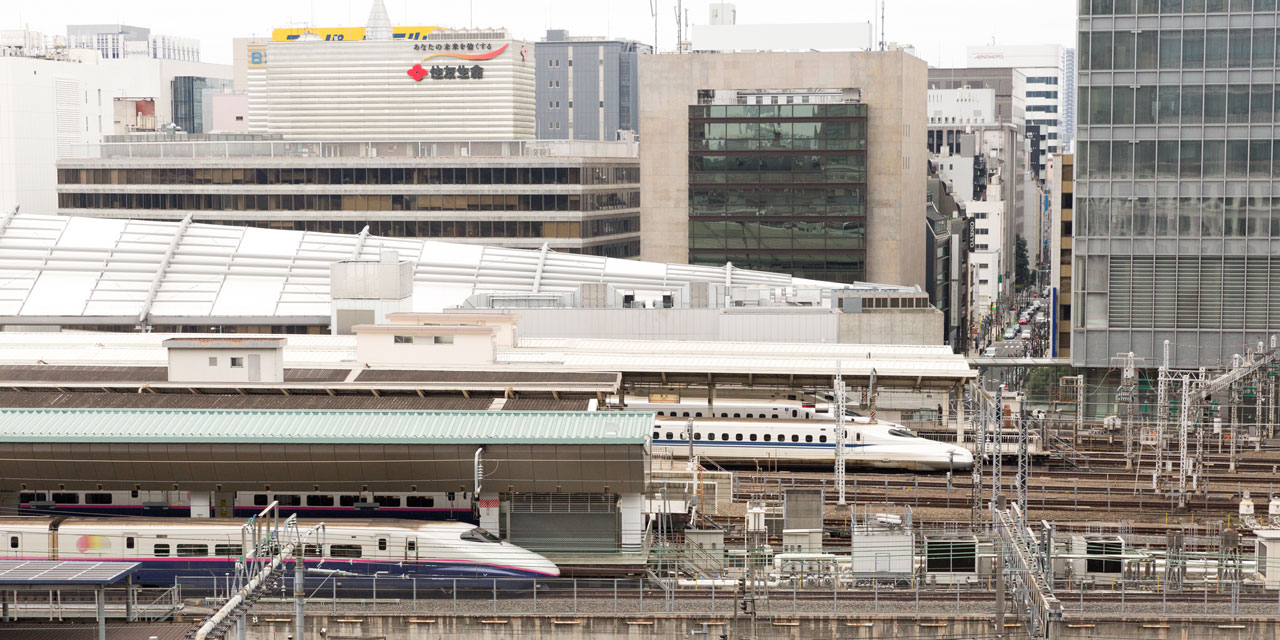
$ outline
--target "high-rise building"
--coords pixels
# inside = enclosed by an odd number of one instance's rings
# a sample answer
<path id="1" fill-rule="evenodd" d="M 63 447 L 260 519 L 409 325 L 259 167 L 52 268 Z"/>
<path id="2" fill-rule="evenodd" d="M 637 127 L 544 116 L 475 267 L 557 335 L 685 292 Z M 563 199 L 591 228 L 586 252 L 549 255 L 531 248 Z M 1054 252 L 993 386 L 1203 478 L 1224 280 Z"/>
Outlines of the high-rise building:
<path id="1" fill-rule="evenodd" d="M 1058 148 L 1064 153 L 1070 153 L 1074 151 L 1073 142 L 1075 138 L 1076 126 L 1076 102 L 1077 98 L 1076 83 L 1077 74 L 1076 61 L 1076 50 L 1072 48 L 1064 48 L 1063 56 L 1062 128 L 1061 143 Z"/>
<path id="2" fill-rule="evenodd" d="M 546 39 L 535 44 L 535 56 L 538 62 L 536 73 L 537 135 L 538 139 L 617 140 L 620 131 L 636 132 L 638 125 L 638 55 L 653 53 L 651 46 L 632 41 L 589 37 L 570 37 L 566 30 L 548 30 Z"/>
<path id="3" fill-rule="evenodd" d="M 232 81 L 224 78 L 213 78 L 190 76 L 177 76 L 172 81 L 172 105 L 173 123 L 183 131 L 189 133 L 204 133 L 212 130 L 212 101 L 211 94 L 229 92 L 232 86 Z"/>
<path id="4" fill-rule="evenodd" d="M 98 51 L 104 59 L 120 59 L 130 57 L 148 57 L 159 59 L 199 62 L 200 55 L 198 39 L 152 34 L 148 28 L 120 24 L 69 25 L 67 46 L 71 48 L 84 48 Z"/>
<path id="5" fill-rule="evenodd" d="M 1077 366 L 1107 368 L 1116 354 L 1130 351 L 1154 364 L 1168 340 L 1174 367 L 1219 366 L 1273 334 L 1280 326 L 1280 263 L 1273 245 L 1280 236 L 1280 155 L 1273 124 L 1279 121 L 1276 75 L 1276 3 L 1272 0 L 1175 0 L 1171 2 L 1081 2 L 1078 36 L 1080 105 L 1077 137 L 1074 242 L 1072 363 Z"/>
<path id="6" fill-rule="evenodd" d="M 925 102 L 927 65 L 902 50 L 854 53 L 718 53 L 641 57 L 641 119 L 644 218 L 642 228 L 642 254 L 648 258 L 698 264 L 732 264 L 842 282 L 865 281 L 924 286 L 924 247 L 919 234 L 925 223 Z"/>
<path id="7" fill-rule="evenodd" d="M 1066 110 L 1065 103 L 1072 99 L 1065 78 L 1066 74 L 1064 49 L 1058 45 L 1027 45 L 1021 46 L 994 45 L 968 47 L 967 64 L 970 68 L 1013 67 L 1024 75 L 1023 94 L 1026 133 L 1036 138 L 1031 145 L 1032 165 L 1038 179 L 1043 183 L 1046 178 L 1045 170 L 1049 155 L 1060 152 L 1064 126 L 1063 121 Z"/>
<path id="8" fill-rule="evenodd" d="M 1074 158 L 1072 154 L 1056 154 L 1050 158 L 1050 200 L 1052 224 L 1050 230 L 1049 273 L 1049 298 L 1051 340 L 1050 357 L 1071 358 L 1072 295 L 1072 272 L 1074 209 Z"/>

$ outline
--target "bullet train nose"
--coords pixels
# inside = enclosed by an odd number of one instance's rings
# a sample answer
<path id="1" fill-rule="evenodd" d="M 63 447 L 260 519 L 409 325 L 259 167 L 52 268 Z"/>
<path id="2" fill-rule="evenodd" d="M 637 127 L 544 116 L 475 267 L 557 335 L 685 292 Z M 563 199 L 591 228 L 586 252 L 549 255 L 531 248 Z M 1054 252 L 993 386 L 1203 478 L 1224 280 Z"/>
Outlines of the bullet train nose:
<path id="1" fill-rule="evenodd" d="M 950 462 L 955 469 L 967 469 L 972 467 L 974 462 L 974 456 L 972 452 L 962 447 L 953 446 L 951 450 L 955 453 Z"/>

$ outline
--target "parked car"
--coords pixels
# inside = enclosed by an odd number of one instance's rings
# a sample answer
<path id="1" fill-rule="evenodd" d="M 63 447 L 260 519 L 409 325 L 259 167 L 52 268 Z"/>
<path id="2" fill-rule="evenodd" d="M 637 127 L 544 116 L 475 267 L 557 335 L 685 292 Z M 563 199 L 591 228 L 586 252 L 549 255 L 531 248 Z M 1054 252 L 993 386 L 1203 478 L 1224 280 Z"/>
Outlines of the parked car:
<path id="1" fill-rule="evenodd" d="M 982 351 L 982 357 L 995 357 L 997 351 L 995 347 L 988 347 Z"/>

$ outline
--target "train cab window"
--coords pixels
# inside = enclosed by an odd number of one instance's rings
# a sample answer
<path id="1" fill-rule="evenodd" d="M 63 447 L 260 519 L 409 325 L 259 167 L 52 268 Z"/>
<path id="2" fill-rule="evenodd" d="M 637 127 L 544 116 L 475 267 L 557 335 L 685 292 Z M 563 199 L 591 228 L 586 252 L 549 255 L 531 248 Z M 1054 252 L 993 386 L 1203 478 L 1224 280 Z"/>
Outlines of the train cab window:
<path id="1" fill-rule="evenodd" d="M 738 441 L 742 441 L 743 439 L 743 435 L 742 433 L 739 433 L 735 434 L 735 440 Z"/>
<path id="2" fill-rule="evenodd" d="M 375 496 L 375 501 L 382 507 L 401 507 L 401 498 L 397 496 Z"/>
<path id="3" fill-rule="evenodd" d="M 176 555 L 179 557 L 204 557 L 208 556 L 208 545 L 204 544 L 176 544 Z"/>
<path id="4" fill-rule="evenodd" d="M 253 500 L 254 506 L 265 506 L 269 504 L 268 494 L 255 494 Z"/>
<path id="5" fill-rule="evenodd" d="M 18 536 L 10 536 L 9 541 L 9 547 L 12 549 L 17 549 L 19 546 L 19 540 Z"/>
<path id="6" fill-rule="evenodd" d="M 666 432 L 666 440 L 670 440 L 674 439 L 674 435 L 673 432 Z"/>
<path id="7" fill-rule="evenodd" d="M 406 496 L 406 503 L 408 507 L 421 508 L 429 508 L 434 507 L 434 498 L 425 496 Z"/>
<path id="8" fill-rule="evenodd" d="M 827 442 L 827 436 L 823 435 L 819 435 L 819 442 L 823 443 Z"/>
<path id="9" fill-rule="evenodd" d="M 771 434 L 764 434 L 763 438 L 765 442 L 770 442 L 771 440 Z"/>
<path id="10" fill-rule="evenodd" d="M 86 504 L 112 504 L 113 500 L 113 496 L 108 493 L 86 493 L 84 496 Z"/>
<path id="11" fill-rule="evenodd" d="M 125 539 L 126 548 L 131 549 L 135 548 L 135 538 L 132 536 L 127 536 Z"/>
<path id="12" fill-rule="evenodd" d="M 753 433 L 749 435 L 749 440 L 753 442 L 757 441 L 757 434 Z"/>
<path id="13" fill-rule="evenodd" d="M 153 553 L 155 557 L 168 557 L 170 553 L 170 545 L 166 544 L 155 544 L 153 547 Z"/>
<path id="14" fill-rule="evenodd" d="M 56 492 L 52 494 L 52 501 L 59 504 L 79 504 L 80 500 L 78 494 L 70 492 L 64 492 L 58 493 Z"/>
<path id="15" fill-rule="evenodd" d="M 378 538 L 377 542 L 378 544 L 378 548 L 381 552 L 387 550 L 388 542 L 386 538 Z"/>
<path id="16" fill-rule="evenodd" d="M 914 438 L 918 437 L 913 433 L 905 429 L 891 429 L 887 432 L 891 435 L 899 437 L 908 438 Z"/>
<path id="17" fill-rule="evenodd" d="M 326 507 L 334 505 L 334 499 L 332 495 L 308 495 L 306 498 L 306 505 L 312 507 Z"/>
<path id="18" fill-rule="evenodd" d="M 339 498 L 339 505 L 342 507 L 353 507 L 359 500 L 359 496 L 353 495 L 340 495 Z"/>
<path id="19" fill-rule="evenodd" d="M 481 528 L 474 528 L 460 534 L 460 539 L 471 542 L 486 543 L 500 543 L 501 539 L 489 532 Z"/>
<path id="20" fill-rule="evenodd" d="M 813 442 L 813 436 L 811 435 L 806 435 L 805 438 L 805 442 Z"/>
<path id="21" fill-rule="evenodd" d="M 240 556 L 242 553 L 242 547 L 238 544 L 216 544 L 214 547 L 214 556 L 225 557 Z"/>
<path id="22" fill-rule="evenodd" d="M 335 558 L 358 558 L 362 557 L 362 547 L 359 545 L 335 545 L 330 545 L 330 557 Z"/>
<path id="23" fill-rule="evenodd" d="M 295 494 L 276 494 L 275 498 L 279 505 L 283 507 L 301 506 L 302 502 L 300 496 Z"/>

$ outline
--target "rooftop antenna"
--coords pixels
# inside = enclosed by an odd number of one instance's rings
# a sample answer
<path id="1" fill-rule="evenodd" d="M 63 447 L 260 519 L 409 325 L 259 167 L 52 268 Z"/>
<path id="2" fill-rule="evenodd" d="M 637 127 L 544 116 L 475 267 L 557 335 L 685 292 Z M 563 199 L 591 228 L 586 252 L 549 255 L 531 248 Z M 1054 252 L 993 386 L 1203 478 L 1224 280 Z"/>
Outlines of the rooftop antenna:
<path id="1" fill-rule="evenodd" d="M 651 11 L 651 15 L 654 21 L 654 29 L 653 52 L 655 55 L 658 51 L 658 23 L 657 0 L 650 0 Z"/>
<path id="2" fill-rule="evenodd" d="M 677 30 L 677 42 L 676 51 L 679 53 L 681 45 L 684 40 L 684 36 L 682 18 L 683 11 L 682 4 L 682 0 L 678 0 L 675 9 L 675 14 Z"/>
<path id="3" fill-rule="evenodd" d="M 886 50 L 886 46 L 884 33 L 885 27 L 885 4 L 884 0 L 881 0 L 880 6 L 881 10 L 880 21 L 880 29 L 879 50 L 883 51 Z"/>

